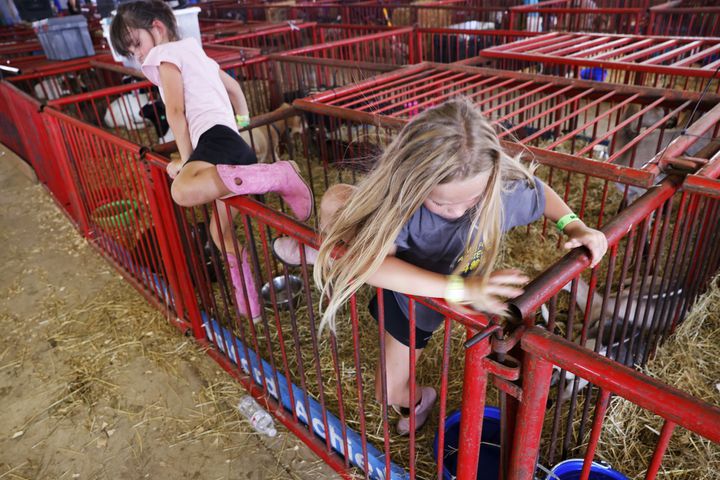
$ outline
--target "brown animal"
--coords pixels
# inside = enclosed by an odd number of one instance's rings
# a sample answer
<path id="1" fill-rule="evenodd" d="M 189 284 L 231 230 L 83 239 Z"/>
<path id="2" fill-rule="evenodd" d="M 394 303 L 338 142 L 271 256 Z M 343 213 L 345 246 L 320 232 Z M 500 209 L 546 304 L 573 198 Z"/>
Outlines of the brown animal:
<path id="1" fill-rule="evenodd" d="M 263 163 L 269 163 L 279 159 L 279 144 L 282 138 L 287 138 L 287 134 L 291 139 L 294 134 L 302 134 L 304 131 L 302 116 L 296 115 L 276 121 L 268 125 L 261 126 L 240 132 L 242 139 L 255 150 L 258 162 Z M 292 109 L 291 105 L 284 103 L 274 112 Z"/>

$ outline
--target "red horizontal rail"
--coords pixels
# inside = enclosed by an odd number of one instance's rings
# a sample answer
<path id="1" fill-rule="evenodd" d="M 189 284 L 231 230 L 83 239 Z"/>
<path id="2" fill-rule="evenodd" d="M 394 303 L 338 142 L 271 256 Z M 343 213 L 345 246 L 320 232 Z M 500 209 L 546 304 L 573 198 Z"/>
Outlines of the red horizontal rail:
<path id="1" fill-rule="evenodd" d="M 293 219 L 254 200 L 244 196 L 236 196 L 223 201 L 245 214 L 251 216 L 261 223 L 270 227 L 280 233 L 294 237 L 302 243 L 315 248 L 320 248 L 320 238 L 318 234 L 303 224 L 299 223 Z M 438 299 L 410 296 L 414 300 L 435 310 L 447 317 L 464 325 L 475 329 L 487 327 L 488 323 L 487 317 L 481 314 L 474 314 L 462 312 L 453 309 L 443 299 Z"/>
<path id="2" fill-rule="evenodd" d="M 307 53 L 325 50 L 333 48 L 368 42 L 374 40 L 389 38 L 402 34 L 410 34 L 414 31 L 413 27 L 407 27 L 390 30 L 386 32 L 382 32 L 365 35 L 351 39 L 343 39 L 318 45 L 307 46 L 282 52 L 277 52 L 277 55 L 283 56 L 290 55 L 303 55 Z"/>
<path id="3" fill-rule="evenodd" d="M 703 37 L 669 37 L 624 35 L 574 34 L 548 35 L 488 48 L 482 51 L 483 57 L 580 66 L 591 66 L 617 70 L 624 70 L 712 78 L 716 72 L 705 67 L 690 67 L 686 65 L 707 58 L 712 58 L 720 48 L 720 39 Z M 570 44 L 577 50 L 578 42 L 599 41 L 604 43 L 582 52 L 572 53 L 563 47 Z M 687 52 L 694 51 L 701 48 L 705 49 L 693 53 L 690 57 L 681 57 Z M 669 48 L 673 49 L 659 55 L 655 54 Z M 608 50 L 615 45 L 619 45 L 615 50 Z M 667 62 L 659 66 L 657 62 Z"/>
<path id="4" fill-rule="evenodd" d="M 563 369 L 573 373 L 589 381 L 600 388 L 609 390 L 637 405 L 700 435 L 716 443 L 720 443 L 720 408 L 697 399 L 677 389 L 571 342 L 556 336 L 539 327 L 532 327 L 526 331 L 521 340 L 522 349 L 547 360 Z"/>

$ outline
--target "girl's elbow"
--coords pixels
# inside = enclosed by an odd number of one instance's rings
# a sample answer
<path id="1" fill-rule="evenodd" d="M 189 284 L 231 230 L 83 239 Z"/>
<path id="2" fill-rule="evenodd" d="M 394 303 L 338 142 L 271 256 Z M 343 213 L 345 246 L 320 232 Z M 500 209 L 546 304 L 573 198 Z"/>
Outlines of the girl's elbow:
<path id="1" fill-rule="evenodd" d="M 180 119 L 180 118 L 184 119 L 185 117 L 185 112 L 184 108 L 183 108 L 175 107 L 177 108 L 166 109 L 166 114 L 169 120 L 170 119 Z"/>

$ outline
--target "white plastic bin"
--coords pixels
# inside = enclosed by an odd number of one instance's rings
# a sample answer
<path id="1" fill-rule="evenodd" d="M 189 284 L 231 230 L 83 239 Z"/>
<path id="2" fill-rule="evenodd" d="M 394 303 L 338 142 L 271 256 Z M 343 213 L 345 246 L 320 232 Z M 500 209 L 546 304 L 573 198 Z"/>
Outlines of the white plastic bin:
<path id="1" fill-rule="evenodd" d="M 191 38 L 190 37 L 196 38 L 201 45 L 202 43 L 199 24 L 198 15 L 201 10 L 199 7 L 191 7 L 178 10 L 173 10 L 177 22 L 179 39 Z M 104 37 L 110 47 L 112 55 L 115 61 L 121 62 L 126 66 L 133 68 L 140 69 L 140 64 L 135 59 L 122 56 L 115 51 L 110 41 L 110 26 L 112 19 L 116 12 L 114 10 L 111 17 L 100 19 Z"/>
<path id="2" fill-rule="evenodd" d="M 91 38 L 88 29 L 87 19 L 82 14 L 57 18 L 49 18 L 33 22 L 33 27 L 48 59 L 53 60 L 65 60 L 94 55 L 95 53 Z"/>

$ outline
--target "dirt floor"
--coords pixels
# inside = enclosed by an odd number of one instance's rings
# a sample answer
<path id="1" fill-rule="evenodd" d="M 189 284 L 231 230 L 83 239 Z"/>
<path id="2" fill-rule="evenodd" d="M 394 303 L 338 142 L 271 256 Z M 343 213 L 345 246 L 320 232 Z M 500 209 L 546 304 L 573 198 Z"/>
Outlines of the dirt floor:
<path id="1" fill-rule="evenodd" d="M 276 438 L 260 437 L 234 409 L 244 390 L 190 339 L 183 336 L 123 280 L 77 233 L 40 184 L 30 182 L 14 165 L 13 153 L 0 144 L 0 261 L 3 266 L 0 285 L 0 404 L 0 479 L 297 479 L 340 478 L 280 424 Z"/>

